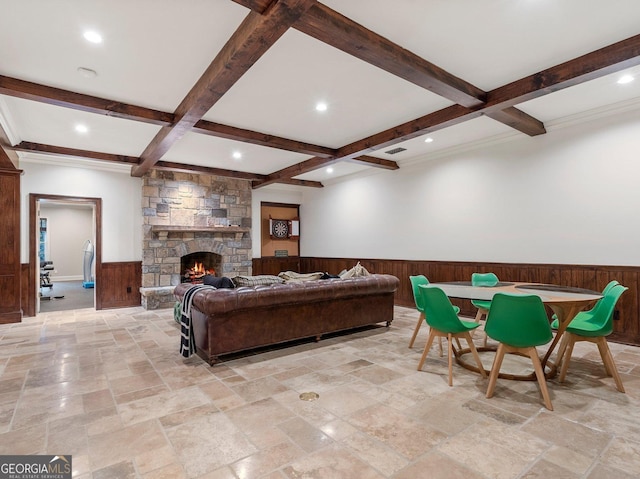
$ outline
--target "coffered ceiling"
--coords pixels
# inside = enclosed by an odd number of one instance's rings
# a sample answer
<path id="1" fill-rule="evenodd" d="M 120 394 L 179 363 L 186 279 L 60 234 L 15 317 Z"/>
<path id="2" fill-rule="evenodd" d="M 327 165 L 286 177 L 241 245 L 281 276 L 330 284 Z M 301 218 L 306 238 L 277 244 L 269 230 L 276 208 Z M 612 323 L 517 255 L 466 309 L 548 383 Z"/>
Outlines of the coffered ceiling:
<path id="1" fill-rule="evenodd" d="M 381 168 L 391 172 L 403 164 L 455 146 L 508 135 L 544 136 L 548 125 L 574 115 L 640 100 L 640 79 L 620 86 L 617 81 L 622 74 L 640 75 L 640 3 L 636 0 L 393 0 L 233 0 L 0 0 L 0 125 L 6 134 L 5 150 L 50 161 L 63 156 L 79 162 L 84 158 L 127 165 L 135 177 L 155 168 L 203 171 L 251 179 L 256 188 L 280 182 L 318 188 L 333 178 Z M 94 45 L 82 37 L 87 29 L 101 33 L 102 42 Z M 327 111 L 316 111 L 318 102 L 325 102 Z M 89 130 L 79 134 L 74 127 L 83 124 Z M 393 155 L 386 152 L 398 148 L 405 150 Z"/>

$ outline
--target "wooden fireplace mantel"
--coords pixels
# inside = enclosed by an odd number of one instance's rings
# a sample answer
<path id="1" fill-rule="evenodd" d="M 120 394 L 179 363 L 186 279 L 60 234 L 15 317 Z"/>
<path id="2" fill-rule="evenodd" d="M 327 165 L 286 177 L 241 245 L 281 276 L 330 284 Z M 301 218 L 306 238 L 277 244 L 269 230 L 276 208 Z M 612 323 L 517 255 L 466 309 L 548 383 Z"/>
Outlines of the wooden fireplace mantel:
<path id="1" fill-rule="evenodd" d="M 164 237 L 166 239 L 169 233 L 198 233 L 221 234 L 236 234 L 236 237 L 240 237 L 245 233 L 250 232 L 252 228 L 239 226 L 187 226 L 165 225 L 152 225 L 150 230 L 160 238 Z"/>

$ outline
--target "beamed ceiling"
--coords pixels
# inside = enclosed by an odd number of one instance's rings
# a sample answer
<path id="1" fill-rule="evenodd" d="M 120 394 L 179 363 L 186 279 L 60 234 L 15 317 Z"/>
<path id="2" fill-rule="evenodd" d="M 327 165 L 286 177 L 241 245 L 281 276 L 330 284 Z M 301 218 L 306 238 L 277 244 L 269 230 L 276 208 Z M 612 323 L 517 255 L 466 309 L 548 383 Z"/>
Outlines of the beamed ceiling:
<path id="1" fill-rule="evenodd" d="M 548 126 L 575 116 L 636 103 L 640 96 L 640 79 L 622 86 L 615 83 L 621 74 L 640 74 L 640 3 L 636 0 L 428 0 L 328 0 L 322 3 L 312 0 L 0 0 L 0 144 L 0 166 L 17 157 L 107 162 L 129 166 L 134 177 L 155 169 L 203 172 L 251 180 L 255 189 L 276 183 L 320 188 L 323 181 L 374 169 L 393 170 L 449 148 L 512 135 L 545 136 Z M 89 28 L 102 34 L 104 42 L 90 45 L 81 35 Z M 89 127 L 86 133 L 74 132 L 76 123 Z M 326 102 L 327 111 L 315 111 L 316 102 Z M 79 69 L 95 70 L 95 77 L 82 75 Z"/>

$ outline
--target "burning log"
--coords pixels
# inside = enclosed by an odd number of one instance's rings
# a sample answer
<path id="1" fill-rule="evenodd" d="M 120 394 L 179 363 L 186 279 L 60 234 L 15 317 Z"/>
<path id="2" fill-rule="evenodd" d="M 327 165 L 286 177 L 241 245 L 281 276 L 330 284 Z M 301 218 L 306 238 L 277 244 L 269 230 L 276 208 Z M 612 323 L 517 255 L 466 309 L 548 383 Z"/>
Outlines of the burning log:
<path id="1" fill-rule="evenodd" d="M 202 263 L 195 262 L 194 266 L 186 269 L 183 276 L 186 281 L 194 283 L 202 282 L 202 278 L 207 274 L 215 276 L 215 270 L 211 269 L 205 268 Z"/>

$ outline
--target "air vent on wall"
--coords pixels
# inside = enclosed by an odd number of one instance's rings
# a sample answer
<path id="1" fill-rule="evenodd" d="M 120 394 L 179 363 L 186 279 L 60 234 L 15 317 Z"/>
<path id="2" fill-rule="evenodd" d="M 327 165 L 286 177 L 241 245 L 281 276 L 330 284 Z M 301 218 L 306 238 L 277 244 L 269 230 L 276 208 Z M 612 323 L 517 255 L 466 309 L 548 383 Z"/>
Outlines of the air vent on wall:
<path id="1" fill-rule="evenodd" d="M 406 148 L 399 147 L 387 151 L 384 153 L 392 155 L 395 154 L 405 151 L 406 151 Z"/>

